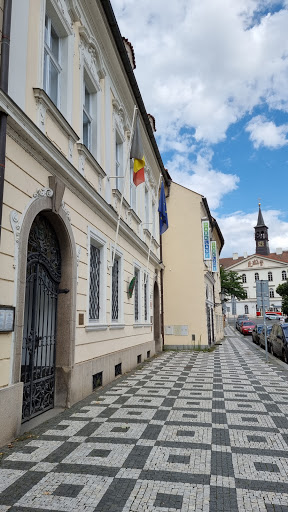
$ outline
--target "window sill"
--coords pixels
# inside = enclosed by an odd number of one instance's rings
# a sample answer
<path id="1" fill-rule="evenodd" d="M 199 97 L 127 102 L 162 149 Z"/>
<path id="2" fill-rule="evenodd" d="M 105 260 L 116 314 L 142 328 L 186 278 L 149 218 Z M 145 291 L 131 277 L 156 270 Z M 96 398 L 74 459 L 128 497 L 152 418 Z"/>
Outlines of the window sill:
<path id="1" fill-rule="evenodd" d="M 92 323 L 85 326 L 85 328 L 86 331 L 96 331 L 105 330 L 109 327 L 108 326 L 107 324 L 94 324 Z"/>
<path id="2" fill-rule="evenodd" d="M 125 328 L 125 324 L 119 323 L 112 323 L 114 324 L 110 324 L 109 328 L 112 329 L 123 329 Z"/>
<path id="3" fill-rule="evenodd" d="M 84 155 L 87 160 L 91 166 L 97 173 L 102 179 L 106 177 L 106 174 L 93 155 L 87 147 L 83 144 L 78 142 L 77 144 L 77 148 L 79 155 Z"/>
<path id="4" fill-rule="evenodd" d="M 119 200 L 119 203 L 121 200 L 122 193 L 119 189 L 115 188 L 111 190 L 113 191 L 112 192 L 113 196 Z M 125 209 L 129 209 L 130 205 L 129 204 L 123 196 L 123 206 L 127 208 Z"/>
<path id="5" fill-rule="evenodd" d="M 134 220 L 140 225 L 141 224 L 141 220 L 136 213 L 132 208 L 129 208 L 129 213 Z"/>
<path id="6" fill-rule="evenodd" d="M 67 136 L 72 138 L 75 143 L 80 139 L 69 123 L 65 118 L 61 112 L 53 102 L 44 90 L 39 88 L 33 88 L 34 96 L 38 103 L 44 107 L 45 111 L 49 113 L 63 130 Z"/>
<path id="7" fill-rule="evenodd" d="M 146 327 L 150 327 L 153 325 L 150 323 L 134 323 L 133 326 L 133 328 L 141 328 Z"/>

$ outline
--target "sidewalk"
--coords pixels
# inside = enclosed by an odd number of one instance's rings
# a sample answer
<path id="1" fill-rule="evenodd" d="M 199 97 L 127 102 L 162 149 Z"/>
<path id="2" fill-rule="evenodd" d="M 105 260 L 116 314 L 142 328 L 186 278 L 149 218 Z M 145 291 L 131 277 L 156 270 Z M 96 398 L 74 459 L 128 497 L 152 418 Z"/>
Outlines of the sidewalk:
<path id="1" fill-rule="evenodd" d="M 166 352 L 138 370 L 121 378 L 34 430 L 32 438 L 17 442 L 2 461 L 0 472 L 0 512 L 55 511 L 82 512 L 235 512 L 288 512 L 288 370 L 275 362 L 266 364 L 264 351 L 258 351 L 251 342 L 238 336 L 232 328 L 228 326 L 225 341 L 212 352 Z"/>

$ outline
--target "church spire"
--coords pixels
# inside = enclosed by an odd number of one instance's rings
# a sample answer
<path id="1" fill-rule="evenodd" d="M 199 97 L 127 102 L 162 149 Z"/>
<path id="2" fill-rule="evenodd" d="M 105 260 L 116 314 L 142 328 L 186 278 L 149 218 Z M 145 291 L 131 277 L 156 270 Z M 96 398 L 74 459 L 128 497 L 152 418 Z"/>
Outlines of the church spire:
<path id="1" fill-rule="evenodd" d="M 258 203 L 259 207 L 258 217 L 257 226 L 255 227 L 266 227 L 268 229 L 264 222 L 264 221 L 261 209 L 261 204 L 260 202 Z"/>
<path id="2" fill-rule="evenodd" d="M 257 254 L 266 255 L 270 254 L 269 246 L 268 231 L 268 227 L 265 225 L 261 209 L 261 204 L 259 201 L 259 206 L 258 219 L 257 224 L 254 229 L 255 229 L 256 253 Z"/>

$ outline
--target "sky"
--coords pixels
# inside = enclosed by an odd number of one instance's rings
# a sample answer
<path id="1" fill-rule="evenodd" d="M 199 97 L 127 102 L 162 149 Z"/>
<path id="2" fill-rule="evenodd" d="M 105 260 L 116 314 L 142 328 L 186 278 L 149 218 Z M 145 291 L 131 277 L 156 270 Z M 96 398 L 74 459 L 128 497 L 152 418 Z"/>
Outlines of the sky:
<path id="1" fill-rule="evenodd" d="M 288 249 L 288 25 L 288 0 L 147 0 L 111 0 L 121 33 L 132 43 L 135 52 L 136 64 L 135 74 L 147 112 L 155 117 L 157 130 L 155 134 L 164 165 L 174 181 L 206 196 L 212 214 L 217 220 L 225 240 L 221 256 L 230 256 L 233 252 L 253 254 L 255 250 L 254 227 L 257 222 L 259 199 L 265 223 L 269 228 L 270 252 L 275 252 L 276 248 Z"/>

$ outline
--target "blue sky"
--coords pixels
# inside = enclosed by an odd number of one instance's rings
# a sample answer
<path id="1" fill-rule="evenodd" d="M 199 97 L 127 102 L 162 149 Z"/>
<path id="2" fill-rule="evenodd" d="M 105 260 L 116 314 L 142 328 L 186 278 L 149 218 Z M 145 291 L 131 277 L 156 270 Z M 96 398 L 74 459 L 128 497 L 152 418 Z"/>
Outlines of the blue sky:
<path id="1" fill-rule="evenodd" d="M 168 168 L 173 180 L 206 196 L 212 213 L 217 219 L 226 241 L 222 255 L 253 253 L 255 248 L 253 227 L 257 221 L 258 201 L 260 197 L 264 219 L 269 228 L 270 251 L 274 251 L 278 246 L 288 250 L 287 172 L 288 168 L 288 1 L 257 0 L 163 0 L 111 0 L 121 32 L 133 44 L 136 60 L 135 73 L 147 111 L 156 117 L 156 137 L 164 164 Z"/>

